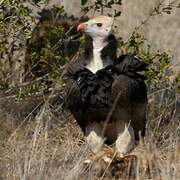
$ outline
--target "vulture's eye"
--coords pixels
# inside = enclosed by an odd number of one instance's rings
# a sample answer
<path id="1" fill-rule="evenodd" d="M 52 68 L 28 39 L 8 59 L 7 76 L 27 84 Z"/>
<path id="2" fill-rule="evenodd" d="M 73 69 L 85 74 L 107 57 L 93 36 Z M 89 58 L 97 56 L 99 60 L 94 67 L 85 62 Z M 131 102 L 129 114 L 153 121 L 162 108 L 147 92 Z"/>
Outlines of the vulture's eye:
<path id="1" fill-rule="evenodd" d="M 97 23 L 97 27 L 101 27 L 102 25 L 102 23 Z"/>

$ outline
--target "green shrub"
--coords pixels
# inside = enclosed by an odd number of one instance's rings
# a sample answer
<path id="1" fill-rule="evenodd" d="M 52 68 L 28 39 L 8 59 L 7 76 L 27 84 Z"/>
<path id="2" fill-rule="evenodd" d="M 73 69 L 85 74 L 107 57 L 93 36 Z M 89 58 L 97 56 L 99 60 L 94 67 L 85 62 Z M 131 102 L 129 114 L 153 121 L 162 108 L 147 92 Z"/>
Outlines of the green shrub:
<path id="1" fill-rule="evenodd" d="M 73 57 L 78 50 L 80 44 L 84 43 L 84 37 L 76 33 L 76 26 L 80 20 L 74 17 L 67 17 L 64 11 L 63 7 L 54 7 L 50 10 L 43 10 L 40 15 L 41 15 L 40 21 L 36 28 L 32 30 L 33 18 L 30 17 L 28 8 L 23 5 L 22 1 L 14 1 L 4 0 L 1 5 L 0 24 L 0 34 L 2 38 L 0 40 L 0 53 L 1 57 L 0 66 L 0 89 L 8 89 L 10 86 L 14 92 L 18 94 L 18 96 L 24 96 L 38 92 L 49 92 L 49 89 L 52 89 L 54 82 L 58 82 L 59 86 L 63 86 L 63 82 L 61 76 L 65 66 Z M 180 77 L 175 78 L 174 82 L 170 82 L 169 77 L 173 75 L 171 64 L 171 57 L 168 53 L 157 51 L 158 52 L 152 51 L 151 46 L 145 38 L 135 29 L 127 42 L 124 42 L 121 37 L 117 37 L 119 40 L 119 51 L 122 53 L 126 52 L 137 56 L 150 65 L 147 72 L 143 72 L 147 78 L 147 84 L 149 92 L 169 86 L 176 86 L 177 91 L 179 88 L 177 85 Z M 105 9 L 110 9 L 113 5 L 121 6 L 121 1 L 96 1 L 88 6 L 87 5 L 87 1 L 81 1 L 82 5 L 82 10 L 87 12 L 94 7 L 94 11 L 99 11 L 102 15 Z M 21 51 L 24 47 L 26 51 L 25 59 L 22 63 L 19 57 L 14 58 L 14 53 L 17 48 Z M 115 9 L 114 13 L 110 15 L 116 17 L 121 16 L 121 13 Z M 10 79 L 16 77 L 18 80 L 12 87 Z M 14 71 L 15 64 L 19 63 L 19 69 Z M 9 37 L 14 40 L 12 42 L 8 41 Z M 38 1 L 34 1 L 34 3 L 38 3 Z M 15 43 L 19 42 L 17 46 Z"/>
<path id="2" fill-rule="evenodd" d="M 169 79 L 173 74 L 172 70 L 171 69 L 171 58 L 169 54 L 165 52 L 159 52 L 161 51 L 154 52 L 151 48 L 151 46 L 147 41 L 138 31 L 134 31 L 128 41 L 126 42 L 121 41 L 119 45 L 120 50 L 122 51 L 125 49 L 127 54 L 128 53 L 133 54 L 133 55 L 138 57 L 144 61 L 148 64 L 148 71 L 147 71 L 143 73 L 147 78 L 147 84 L 149 91 L 151 91 L 166 87 L 170 85 L 170 79 Z"/>

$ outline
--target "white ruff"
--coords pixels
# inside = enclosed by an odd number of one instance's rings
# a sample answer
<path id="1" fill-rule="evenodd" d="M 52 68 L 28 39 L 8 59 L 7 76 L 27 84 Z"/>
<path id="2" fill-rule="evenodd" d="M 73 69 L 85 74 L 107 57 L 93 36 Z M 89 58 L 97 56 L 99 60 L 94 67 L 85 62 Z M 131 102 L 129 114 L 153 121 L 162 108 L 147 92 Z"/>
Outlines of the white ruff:
<path id="1" fill-rule="evenodd" d="M 93 57 L 89 64 L 88 63 L 87 67 L 91 72 L 96 73 L 98 70 L 103 69 L 103 63 L 101 57 L 101 52 L 102 48 L 98 49 L 95 49 L 94 47 L 93 52 Z"/>

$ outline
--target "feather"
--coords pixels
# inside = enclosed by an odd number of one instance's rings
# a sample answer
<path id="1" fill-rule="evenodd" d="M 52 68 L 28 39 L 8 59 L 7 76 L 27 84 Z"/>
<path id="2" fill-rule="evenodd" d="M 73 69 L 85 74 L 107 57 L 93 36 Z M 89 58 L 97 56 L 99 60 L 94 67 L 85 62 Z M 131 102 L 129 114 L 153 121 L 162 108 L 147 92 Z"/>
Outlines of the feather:
<path id="1" fill-rule="evenodd" d="M 67 106 L 71 106 L 71 111 L 75 117 L 77 121 L 83 130 L 89 122 L 94 121 L 98 122 L 105 121 L 114 104 L 117 101 L 111 116 L 110 117 L 110 121 L 122 120 L 128 123 L 131 120 L 132 125 L 135 130 L 135 138 L 138 139 L 140 130 L 144 136 L 145 130 L 146 117 L 147 95 L 146 86 L 144 82 L 145 76 L 141 75 L 139 72 L 147 70 L 147 64 L 138 58 L 127 54 L 116 57 L 117 42 L 114 36 L 112 34 L 106 39 L 108 43 L 101 51 L 101 56 L 103 63 L 104 68 L 99 70 L 95 74 L 85 67 L 91 61 L 92 55 L 92 42 L 87 42 L 85 50 L 76 60 L 67 67 L 67 74 L 66 74 L 73 84 L 70 86 L 68 92 L 66 89 L 66 100 Z M 90 46 L 87 45 L 90 43 Z"/>

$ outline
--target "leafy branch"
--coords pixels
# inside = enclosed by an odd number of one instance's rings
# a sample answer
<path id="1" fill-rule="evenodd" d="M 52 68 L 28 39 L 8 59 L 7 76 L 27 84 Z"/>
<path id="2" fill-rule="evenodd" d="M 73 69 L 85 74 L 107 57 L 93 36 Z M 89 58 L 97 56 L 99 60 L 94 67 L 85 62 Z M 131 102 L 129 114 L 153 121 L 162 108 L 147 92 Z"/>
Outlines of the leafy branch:
<path id="1" fill-rule="evenodd" d="M 101 14 L 102 16 L 104 13 L 106 9 L 107 11 L 112 9 L 113 8 L 114 8 L 114 12 L 112 13 L 108 13 L 109 16 L 118 17 L 121 15 L 121 11 L 117 10 L 120 8 L 118 7 L 122 5 L 121 1 L 123 0 L 97 0 L 89 5 L 86 6 L 86 5 L 88 1 L 89 0 L 81 0 L 82 12 L 86 12 L 86 13 L 90 11 L 91 10 L 93 10 L 95 14 L 95 12 L 97 12 Z"/>

